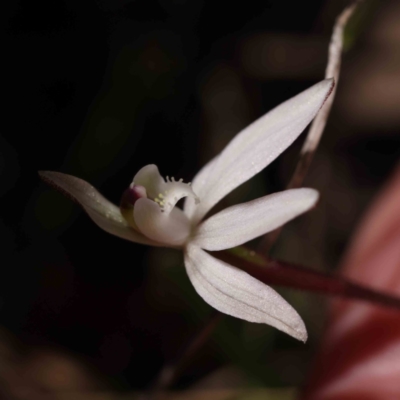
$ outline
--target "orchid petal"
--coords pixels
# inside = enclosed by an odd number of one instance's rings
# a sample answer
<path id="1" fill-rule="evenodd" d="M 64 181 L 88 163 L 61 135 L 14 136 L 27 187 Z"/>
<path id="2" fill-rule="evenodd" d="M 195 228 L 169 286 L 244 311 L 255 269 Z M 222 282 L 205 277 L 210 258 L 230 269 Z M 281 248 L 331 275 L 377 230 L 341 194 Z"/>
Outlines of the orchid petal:
<path id="1" fill-rule="evenodd" d="M 316 190 L 305 188 L 292 189 L 262 197 L 252 201 L 230 207 L 214 215 L 202 223 L 197 229 L 194 238 L 190 242 L 207 250 L 222 250 L 240 245 L 271 231 L 279 227 L 313 207 L 317 201 L 319 196 Z"/>
<path id="2" fill-rule="evenodd" d="M 137 200 L 134 207 L 134 219 L 140 231 L 150 239 L 164 244 L 165 245 L 175 247 L 181 247 L 186 241 L 190 232 L 190 222 L 183 212 L 177 208 L 173 208 L 170 213 L 163 212 L 158 204 L 149 199 L 143 198 Z"/>
<path id="3" fill-rule="evenodd" d="M 49 184 L 65 194 L 73 200 L 80 204 L 92 220 L 102 229 L 111 234 L 130 241 L 138 243 L 156 246 L 162 246 L 161 244 L 151 240 L 128 226 L 128 224 L 121 214 L 119 208 L 109 201 L 103 196 L 91 185 L 87 182 L 83 180 L 73 176 L 61 173 L 49 171 L 42 171 L 38 173 L 42 179 Z"/>
<path id="4" fill-rule="evenodd" d="M 213 206 L 227 194 L 262 170 L 282 153 L 300 134 L 315 116 L 333 89 L 334 83 L 332 78 L 322 81 L 278 106 L 240 132 L 227 146 L 218 157 L 212 169 L 208 174 L 206 186 L 200 198 L 201 202 L 196 209 L 192 219 L 194 223 L 199 221 Z"/>
<path id="5" fill-rule="evenodd" d="M 257 280 L 245 272 L 239 269 L 213 257 L 198 247 L 190 244 L 185 250 L 185 264 L 188 275 L 197 292 L 209 305 L 226 314 L 252 322 L 265 323 L 274 327 L 302 341 L 306 341 L 307 335 L 305 326 L 300 316 L 275 290 Z"/>

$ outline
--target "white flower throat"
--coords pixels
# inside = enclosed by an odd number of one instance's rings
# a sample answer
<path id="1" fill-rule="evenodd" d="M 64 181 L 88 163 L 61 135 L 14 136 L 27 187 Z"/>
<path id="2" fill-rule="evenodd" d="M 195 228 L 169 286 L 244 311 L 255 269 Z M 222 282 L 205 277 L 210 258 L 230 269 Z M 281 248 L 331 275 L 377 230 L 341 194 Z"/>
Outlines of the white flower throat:
<path id="1" fill-rule="evenodd" d="M 124 193 L 120 205 L 121 213 L 132 228 L 148 236 L 157 241 L 168 239 L 171 245 L 182 246 L 189 237 L 191 225 L 189 220 L 183 212 L 179 208 L 175 207 L 178 201 L 185 197 L 192 197 L 197 205 L 199 200 L 192 188 L 190 183 L 184 183 L 182 179 L 176 182 L 174 178 L 167 177 L 166 180 L 161 176 L 156 165 L 151 164 L 144 167 L 136 174 L 131 185 Z"/>
<path id="2" fill-rule="evenodd" d="M 135 176 L 132 183 L 122 196 L 121 207 L 134 206 L 135 202 L 140 198 L 148 198 L 158 204 L 162 212 L 168 214 L 170 213 L 180 199 L 188 196 L 194 198 L 196 204 L 198 204 L 199 200 L 195 193 L 194 193 L 190 183 L 184 183 L 182 178 L 176 182 L 173 176 L 171 179 L 167 176 L 165 182 L 159 173 L 156 165 L 147 165 L 140 170 Z"/>
<path id="3" fill-rule="evenodd" d="M 165 185 L 166 189 L 158 194 L 153 200 L 160 206 L 162 212 L 169 213 L 179 200 L 185 197 L 189 196 L 195 198 L 196 204 L 200 203 L 198 198 L 191 187 L 191 183 L 184 183 L 182 178 L 177 182 L 172 176 L 171 180 L 167 175 Z"/>

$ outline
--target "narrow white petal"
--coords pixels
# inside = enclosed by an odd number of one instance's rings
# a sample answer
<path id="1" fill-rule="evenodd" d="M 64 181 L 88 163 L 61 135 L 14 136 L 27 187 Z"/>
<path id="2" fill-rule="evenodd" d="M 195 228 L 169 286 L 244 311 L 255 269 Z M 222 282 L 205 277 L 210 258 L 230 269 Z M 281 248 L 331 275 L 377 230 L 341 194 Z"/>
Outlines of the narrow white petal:
<path id="1" fill-rule="evenodd" d="M 271 231 L 281 226 L 301 214 L 307 211 L 315 205 L 319 196 L 317 191 L 313 189 L 303 188 L 298 189 L 292 189 L 262 197 L 252 201 L 227 208 L 206 220 L 198 227 L 191 242 L 207 250 L 222 250 L 240 245 Z"/>
<path id="2" fill-rule="evenodd" d="M 198 221 L 220 200 L 227 194 L 262 170 L 286 149 L 296 139 L 315 116 L 332 90 L 334 84 L 332 78 L 318 83 L 310 88 L 280 105 L 250 125 L 238 134 L 227 146 L 218 157 L 207 177 L 206 186 L 199 197 L 201 202 L 196 208 L 192 218 L 194 222 Z"/>
<path id="3" fill-rule="evenodd" d="M 151 240 L 129 227 L 127 223 L 121 214 L 119 208 L 109 201 L 103 196 L 91 185 L 87 182 L 83 180 L 73 176 L 61 173 L 49 171 L 42 171 L 38 173 L 42 179 L 80 204 L 93 221 L 101 228 L 107 232 L 114 235 L 127 240 L 143 244 L 147 244 L 155 246 L 163 246 Z"/>
<path id="4" fill-rule="evenodd" d="M 244 271 L 230 265 L 215 258 L 196 246 L 190 244 L 185 251 L 185 265 L 190 279 L 198 294 L 210 305 L 223 313 L 252 322 L 263 323 L 270 325 L 302 341 L 306 341 L 307 335 L 305 326 L 300 316 L 276 291 L 252 277 Z"/>
<path id="5" fill-rule="evenodd" d="M 150 239 L 162 243 L 167 246 L 180 247 L 186 242 L 190 232 L 190 222 L 183 212 L 177 208 L 173 208 L 170 213 L 163 212 L 157 203 L 149 199 L 143 198 L 137 200 L 134 206 L 134 219 L 140 231 Z"/>

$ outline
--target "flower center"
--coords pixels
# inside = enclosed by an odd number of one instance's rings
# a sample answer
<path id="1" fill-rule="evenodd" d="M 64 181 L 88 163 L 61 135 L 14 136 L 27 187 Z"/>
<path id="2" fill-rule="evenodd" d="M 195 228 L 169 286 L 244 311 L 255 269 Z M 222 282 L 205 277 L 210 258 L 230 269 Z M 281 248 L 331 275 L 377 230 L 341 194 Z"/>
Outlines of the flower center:
<path id="1" fill-rule="evenodd" d="M 140 231 L 137 224 L 136 218 L 140 218 L 137 213 L 138 211 L 135 205 L 139 199 L 145 199 L 149 202 L 147 206 L 149 221 L 155 222 L 157 218 L 166 219 L 185 221 L 185 225 L 189 225 L 188 219 L 179 208 L 174 209 L 178 201 L 184 197 L 193 197 L 197 205 L 199 203 L 199 199 L 193 191 L 190 183 L 184 183 L 181 178 L 178 182 L 173 178 L 166 177 L 166 181 L 160 174 L 156 165 L 147 165 L 140 170 L 135 176 L 130 186 L 123 194 L 120 205 L 120 209 L 122 214 L 131 227 Z M 154 206 L 150 206 L 152 202 Z M 143 208 L 139 207 L 143 212 Z M 152 220 L 153 216 L 156 219 Z M 155 204 L 159 207 L 158 209 Z"/>
<path id="2" fill-rule="evenodd" d="M 169 213 L 173 209 L 176 204 L 181 198 L 189 196 L 194 198 L 197 205 L 199 202 L 199 200 L 193 191 L 190 183 L 184 183 L 182 179 L 176 182 L 173 176 L 170 180 L 168 176 L 166 178 L 166 183 L 164 180 L 163 185 L 164 190 L 157 195 L 154 200 L 160 207 L 162 212 Z"/>

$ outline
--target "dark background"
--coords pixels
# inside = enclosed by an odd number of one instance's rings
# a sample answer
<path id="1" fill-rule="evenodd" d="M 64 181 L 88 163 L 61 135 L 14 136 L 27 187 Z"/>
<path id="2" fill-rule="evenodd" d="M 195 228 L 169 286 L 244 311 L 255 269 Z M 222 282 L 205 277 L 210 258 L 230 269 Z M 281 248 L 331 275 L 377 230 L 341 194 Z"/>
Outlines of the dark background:
<path id="1" fill-rule="evenodd" d="M 1 250 L 1 334 L 7 353 L 28 376 L 47 390 L 56 381 L 51 374 L 59 368 L 67 378 L 60 388 L 96 387 L 119 389 L 147 387 L 164 363 L 174 358 L 183 343 L 202 325 L 211 311 L 195 293 L 186 277 L 180 255 L 171 250 L 154 250 L 120 240 L 101 231 L 74 205 L 39 181 L 37 170 L 56 170 L 81 177 L 96 186 L 107 197 L 116 203 L 136 172 L 145 164 L 157 163 L 162 174 L 190 181 L 202 164 L 219 151 L 235 133 L 269 109 L 323 78 L 327 46 L 333 23 L 346 1 L 224 1 L 177 0 L 141 1 L 117 0 L 80 1 L 66 0 L 39 1 L 21 0 L 2 4 L 2 127 L 0 139 Z M 322 191 L 321 207 L 304 222 L 297 222 L 284 234 L 276 252 L 283 258 L 326 270 L 335 267 L 364 208 L 394 167 L 399 157 L 398 112 L 387 113 L 399 97 L 398 57 L 387 61 L 384 50 L 392 57 L 397 42 L 376 27 L 385 11 L 379 2 L 370 2 L 354 23 L 343 65 L 343 79 L 339 84 L 338 101 L 307 184 Z M 259 330 L 227 317 L 206 348 L 177 384 L 184 387 L 226 363 L 234 363 L 264 385 L 275 386 L 300 383 L 323 322 L 323 310 L 313 307 L 307 294 L 292 295 L 311 331 L 311 344 L 305 347 L 267 327 Z M 284 188 L 294 166 L 301 139 L 264 173 L 226 200 L 235 202 Z M 387 72 L 393 83 L 385 89 L 373 80 Z M 292 372 L 278 367 L 283 353 L 293 366 Z M 39 366 L 45 370 L 39 378 L 31 372 Z M 358 85 L 364 69 L 370 67 Z"/>

